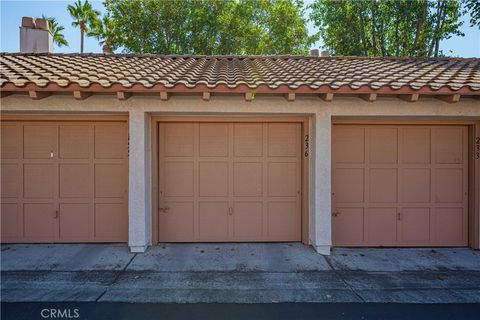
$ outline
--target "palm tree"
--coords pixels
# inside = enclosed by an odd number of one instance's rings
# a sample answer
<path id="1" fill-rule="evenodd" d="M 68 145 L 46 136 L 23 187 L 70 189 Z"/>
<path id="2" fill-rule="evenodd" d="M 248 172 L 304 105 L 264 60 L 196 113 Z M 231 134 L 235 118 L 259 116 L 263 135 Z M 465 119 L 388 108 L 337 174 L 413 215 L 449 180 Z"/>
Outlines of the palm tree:
<path id="1" fill-rule="evenodd" d="M 100 14 L 100 12 L 93 9 L 91 5 L 87 0 L 82 4 L 81 0 L 77 0 L 74 5 L 68 5 L 68 10 L 73 19 L 72 26 L 80 28 L 81 42 L 81 54 L 84 50 L 84 33 L 89 31 L 89 27 L 97 23 L 98 17 Z"/>
<path id="2" fill-rule="evenodd" d="M 104 53 L 112 53 L 117 47 L 114 40 L 116 36 L 115 31 L 115 22 L 106 14 L 102 19 L 97 21 L 96 23 L 92 25 L 91 30 L 87 35 L 95 37 L 99 42 L 102 47 Z"/>
<path id="3" fill-rule="evenodd" d="M 59 46 L 57 47 L 68 46 L 68 43 L 64 36 L 62 32 L 65 28 L 60 24 L 58 22 L 55 17 L 46 17 L 46 16 L 42 14 L 42 18 L 47 20 L 49 25 L 49 31 L 53 38 L 53 42 Z"/>

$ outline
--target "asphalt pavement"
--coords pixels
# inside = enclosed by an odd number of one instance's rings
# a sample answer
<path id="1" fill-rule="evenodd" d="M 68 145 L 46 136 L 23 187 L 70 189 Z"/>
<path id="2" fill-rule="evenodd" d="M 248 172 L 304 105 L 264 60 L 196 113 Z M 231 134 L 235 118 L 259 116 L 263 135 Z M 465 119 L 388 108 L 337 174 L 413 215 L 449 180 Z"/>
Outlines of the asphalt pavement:
<path id="1" fill-rule="evenodd" d="M 61 318 L 59 315 L 72 319 L 133 320 L 159 320 L 163 319 L 174 320 L 194 319 L 199 320 L 243 320 L 247 319 L 264 320 L 316 320 L 320 319 L 331 320 L 422 320 L 477 320 L 480 313 L 480 304 L 345 304 L 341 303 L 327 304 L 304 303 L 262 304 L 143 304 L 121 303 L 2 303 L 2 320 L 24 320 Z"/>

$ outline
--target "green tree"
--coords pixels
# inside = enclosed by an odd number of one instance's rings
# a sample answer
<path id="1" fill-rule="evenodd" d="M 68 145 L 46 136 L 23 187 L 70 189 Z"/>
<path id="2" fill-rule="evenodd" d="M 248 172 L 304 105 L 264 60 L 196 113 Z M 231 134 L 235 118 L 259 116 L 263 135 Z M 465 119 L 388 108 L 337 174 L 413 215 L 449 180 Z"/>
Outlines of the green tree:
<path id="1" fill-rule="evenodd" d="M 469 11 L 471 17 L 470 21 L 471 27 L 476 26 L 480 28 L 480 1 L 478 0 L 467 0 L 465 1 L 466 7 Z"/>
<path id="2" fill-rule="evenodd" d="M 92 22 L 91 29 L 87 35 L 96 38 L 99 42 L 102 47 L 104 53 L 112 53 L 117 47 L 115 44 L 115 37 L 117 36 L 115 24 L 107 14 L 101 19 L 99 19 L 93 23 Z"/>
<path id="3" fill-rule="evenodd" d="M 105 0 L 104 4 L 116 28 L 114 40 L 116 47 L 123 47 L 126 52 L 174 54 L 285 54 L 307 53 L 310 45 L 314 39 L 308 35 L 307 22 L 303 14 L 304 6 L 301 0 L 172 0 L 168 1 L 156 0 Z"/>
<path id="4" fill-rule="evenodd" d="M 68 43 L 63 34 L 64 27 L 60 24 L 58 22 L 55 17 L 46 17 L 46 16 L 42 14 L 42 18 L 47 20 L 49 25 L 49 31 L 52 36 L 53 40 L 54 43 L 60 47 L 64 46 L 68 46 Z"/>
<path id="5" fill-rule="evenodd" d="M 84 51 L 84 34 L 89 32 L 90 26 L 94 25 L 99 23 L 97 22 L 100 12 L 93 9 L 91 5 L 88 0 L 83 3 L 82 4 L 81 0 L 77 0 L 73 5 L 68 5 L 67 9 L 74 20 L 72 23 L 72 26 L 80 28 L 80 41 L 81 39 L 80 50 L 82 54 Z"/>
<path id="6" fill-rule="evenodd" d="M 317 0 L 310 6 L 311 10 L 310 18 L 319 30 L 318 35 L 323 39 L 325 47 L 329 49 L 335 55 L 389 56 L 405 56 L 436 57 L 443 54 L 440 50 L 440 42 L 454 35 L 464 36 L 459 29 L 462 24 L 460 18 L 464 11 L 459 0 L 366 0 L 362 1 L 350 0 Z"/>

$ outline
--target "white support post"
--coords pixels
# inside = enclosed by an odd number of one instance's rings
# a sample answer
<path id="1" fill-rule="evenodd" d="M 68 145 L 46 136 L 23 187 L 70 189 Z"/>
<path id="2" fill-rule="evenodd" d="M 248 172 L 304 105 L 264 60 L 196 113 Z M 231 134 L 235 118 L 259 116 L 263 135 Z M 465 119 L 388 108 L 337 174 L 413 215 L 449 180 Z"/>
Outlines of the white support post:
<path id="1" fill-rule="evenodd" d="M 151 243 L 151 225 L 152 221 L 151 210 L 151 169 L 150 126 L 149 116 L 142 110 L 131 110 L 129 113 L 129 242 L 128 242 L 131 252 L 144 252 Z"/>
<path id="2" fill-rule="evenodd" d="M 331 219 L 331 160 L 331 149 L 332 129 L 331 114 L 317 113 L 314 118 L 314 145 L 315 149 L 313 154 L 314 156 L 312 168 L 312 172 L 314 177 L 311 188 L 312 192 L 311 196 L 313 200 L 311 211 L 313 215 L 311 224 L 312 228 L 311 233 L 311 243 L 317 252 L 329 256 L 332 242 L 331 235 L 332 222 Z"/>

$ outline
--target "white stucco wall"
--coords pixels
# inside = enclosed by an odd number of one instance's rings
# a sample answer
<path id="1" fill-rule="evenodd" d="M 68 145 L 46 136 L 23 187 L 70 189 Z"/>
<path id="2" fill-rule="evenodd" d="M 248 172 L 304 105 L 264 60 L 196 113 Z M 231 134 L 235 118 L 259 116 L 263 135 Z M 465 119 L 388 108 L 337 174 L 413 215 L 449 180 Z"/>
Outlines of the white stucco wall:
<path id="1" fill-rule="evenodd" d="M 151 206 L 151 171 L 150 122 L 150 116 L 144 112 L 134 109 L 129 111 L 129 211 L 129 240 L 128 242 L 132 252 L 144 252 L 151 243 L 151 223 L 152 219 Z"/>
<path id="2" fill-rule="evenodd" d="M 242 96 L 212 96 L 211 101 L 203 101 L 200 96 L 173 96 L 169 101 L 161 101 L 157 96 L 134 96 L 125 101 L 118 101 L 115 96 L 94 95 L 85 100 L 79 101 L 68 95 L 54 95 L 38 101 L 31 100 L 28 96 L 14 95 L 1 99 L 1 111 L 7 113 L 70 113 L 93 114 L 99 113 L 118 114 L 129 114 L 130 146 L 129 169 L 129 244 L 132 251 L 141 252 L 151 243 L 152 218 L 151 205 L 151 144 L 150 115 L 208 114 L 215 115 L 298 115 L 310 117 L 310 132 L 312 151 L 310 155 L 310 186 L 309 207 L 310 231 L 309 238 L 313 247 L 320 253 L 328 254 L 331 246 L 331 125 L 333 117 L 388 117 L 394 119 L 412 117 L 432 120 L 451 119 L 473 119 L 480 120 L 480 101 L 466 98 L 455 104 L 451 104 L 431 98 L 421 98 L 417 103 L 409 103 L 396 98 L 379 98 L 376 102 L 370 103 L 355 97 L 336 97 L 333 102 L 327 102 L 315 97 L 299 97 L 293 102 L 287 102 L 283 97 L 277 96 L 263 97 L 258 95 L 254 101 L 246 102 Z"/>
<path id="3" fill-rule="evenodd" d="M 315 149 L 314 156 L 315 165 L 311 173 L 314 177 L 313 200 L 311 203 L 311 212 L 315 213 L 314 217 L 312 234 L 315 240 L 311 242 L 317 252 L 324 254 L 329 254 L 332 241 L 331 238 L 331 165 L 331 115 L 327 112 L 317 112 L 314 117 L 315 126 L 314 145 Z"/>

